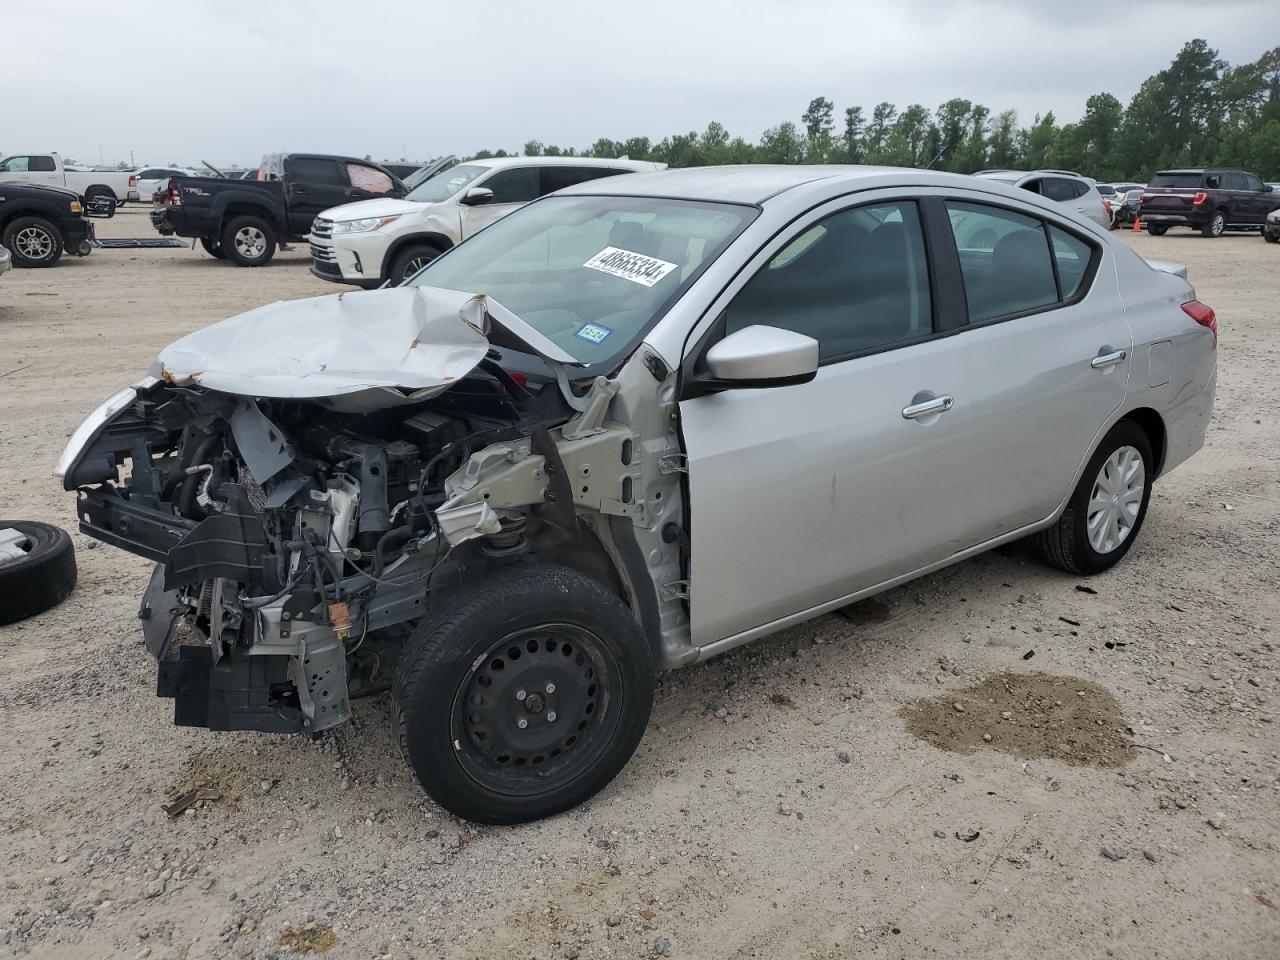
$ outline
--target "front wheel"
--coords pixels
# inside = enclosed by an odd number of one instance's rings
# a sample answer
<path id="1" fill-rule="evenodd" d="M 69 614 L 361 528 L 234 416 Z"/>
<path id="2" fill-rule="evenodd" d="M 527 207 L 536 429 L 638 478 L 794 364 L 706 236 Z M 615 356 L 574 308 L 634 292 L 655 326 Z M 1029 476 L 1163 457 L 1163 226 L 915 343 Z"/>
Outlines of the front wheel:
<path id="1" fill-rule="evenodd" d="M 420 269 L 440 255 L 442 251 L 437 247 L 426 244 L 416 244 L 406 248 L 396 255 L 389 272 L 388 278 L 393 286 L 397 286 L 417 273 Z"/>
<path id="2" fill-rule="evenodd" d="M 1167 224 L 1149 224 L 1145 227 L 1150 236 L 1163 236 L 1167 233 L 1169 228 Z"/>
<path id="3" fill-rule="evenodd" d="M 256 216 L 239 216 L 233 218 L 224 226 L 219 244 L 229 260 L 238 266 L 249 267 L 260 267 L 271 261 L 276 248 L 276 239 L 274 231 L 266 221 Z"/>
<path id="4" fill-rule="evenodd" d="M 1273 234 L 1264 229 L 1262 234 L 1265 241 L 1269 243 L 1275 243 L 1280 242 L 1280 234 Z"/>
<path id="5" fill-rule="evenodd" d="M 652 650 L 637 621 L 622 601 L 597 580 L 565 567 L 531 564 L 505 569 L 451 595 L 441 608 L 416 628 L 399 663 L 393 685 L 393 721 L 401 751 L 421 786 L 442 806 L 464 819 L 491 824 L 511 824 L 547 817 L 578 805 L 606 786 L 628 761 L 642 737 L 652 706 L 655 672 Z"/>
<path id="6" fill-rule="evenodd" d="M 1210 220 L 1201 228 L 1202 236 L 1209 238 L 1218 238 L 1224 233 L 1226 225 L 1225 213 L 1220 210 L 1214 212 Z"/>
<path id="7" fill-rule="evenodd" d="M 41 217 L 31 216 L 17 218 L 9 224 L 3 235 L 3 243 L 12 253 L 14 266 L 29 268 L 50 267 L 57 263 L 63 252 L 63 243 L 60 231 L 53 223 Z"/>
<path id="8" fill-rule="evenodd" d="M 1087 465 L 1062 515 L 1054 525 L 1034 535 L 1034 543 L 1045 561 L 1068 572 L 1079 574 L 1097 574 L 1118 563 L 1131 547 L 1145 518 L 1154 477 L 1154 466 L 1151 446 L 1145 431 L 1134 422 L 1126 420 L 1116 424 L 1103 440 Z"/>

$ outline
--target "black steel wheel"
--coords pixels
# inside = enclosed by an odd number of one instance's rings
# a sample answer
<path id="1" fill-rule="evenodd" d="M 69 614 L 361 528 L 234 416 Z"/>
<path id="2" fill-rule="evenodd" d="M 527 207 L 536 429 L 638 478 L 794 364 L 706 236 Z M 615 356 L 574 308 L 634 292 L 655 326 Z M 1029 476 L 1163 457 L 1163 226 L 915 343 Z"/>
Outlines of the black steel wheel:
<path id="1" fill-rule="evenodd" d="M 599 582 L 569 568 L 532 564 L 502 571 L 454 594 L 437 613 L 418 627 L 401 660 L 393 688 L 393 712 L 401 749 L 422 787 L 452 813 L 480 823 L 515 823 L 541 818 L 575 806 L 603 788 L 627 762 L 642 736 L 652 704 L 654 673 L 652 651 L 636 620 L 622 601 Z"/>

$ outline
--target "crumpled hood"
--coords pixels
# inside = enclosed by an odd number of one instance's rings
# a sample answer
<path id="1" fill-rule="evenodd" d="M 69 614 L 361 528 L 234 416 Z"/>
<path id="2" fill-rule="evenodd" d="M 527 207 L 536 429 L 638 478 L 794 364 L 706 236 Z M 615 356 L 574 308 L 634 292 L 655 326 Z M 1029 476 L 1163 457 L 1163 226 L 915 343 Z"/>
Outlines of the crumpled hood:
<path id="1" fill-rule="evenodd" d="M 148 373 L 173 384 L 197 384 L 232 395 L 321 400 L 336 410 L 365 411 L 421 400 L 445 391 L 480 363 L 490 350 L 490 340 L 561 363 L 577 364 L 576 360 L 499 303 L 483 295 L 428 287 L 398 287 L 271 303 L 194 332 L 162 350 Z"/>
<path id="2" fill-rule="evenodd" d="M 379 218 L 423 211 L 424 205 L 416 202 L 392 198 L 383 198 L 359 201 L 328 209 L 319 214 L 322 218 L 335 221 L 342 221 L 369 218 Z"/>

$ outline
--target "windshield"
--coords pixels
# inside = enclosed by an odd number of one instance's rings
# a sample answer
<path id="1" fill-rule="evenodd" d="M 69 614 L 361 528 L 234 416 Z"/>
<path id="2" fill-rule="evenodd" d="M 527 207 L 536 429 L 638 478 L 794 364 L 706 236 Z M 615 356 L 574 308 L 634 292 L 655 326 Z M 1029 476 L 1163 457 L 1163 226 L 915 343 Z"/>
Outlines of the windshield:
<path id="1" fill-rule="evenodd" d="M 693 280 L 756 215 L 755 208 L 719 203 L 626 197 L 552 197 L 519 209 L 427 265 L 408 283 L 489 294 L 580 362 L 591 365 L 605 362 L 627 350 L 684 291 Z"/>
<path id="2" fill-rule="evenodd" d="M 491 167 L 472 164 L 462 164 L 436 174 L 419 184 L 407 195 L 406 199 L 424 203 L 440 202 L 447 199 L 483 174 L 488 172 Z"/>

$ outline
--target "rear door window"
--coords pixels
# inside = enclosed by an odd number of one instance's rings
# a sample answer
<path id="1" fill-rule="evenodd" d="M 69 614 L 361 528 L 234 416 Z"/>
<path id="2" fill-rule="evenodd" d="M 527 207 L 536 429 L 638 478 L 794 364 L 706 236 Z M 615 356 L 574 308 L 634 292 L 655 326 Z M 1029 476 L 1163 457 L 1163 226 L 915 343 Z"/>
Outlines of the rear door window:
<path id="1" fill-rule="evenodd" d="M 1076 192 L 1076 181 L 1058 177 L 1047 177 L 1043 179 L 1042 194 L 1049 199 L 1059 202 L 1068 202 L 1083 194 Z"/>
<path id="2" fill-rule="evenodd" d="M 541 168 L 540 177 L 540 195 L 544 195 L 575 184 L 629 172 L 628 170 L 593 167 L 550 166 Z"/>
<path id="3" fill-rule="evenodd" d="M 983 323 L 1037 311 L 1058 304 L 1059 296 L 1050 247 L 1042 221 L 1010 210 L 966 202 L 948 201 L 947 208 L 959 255 L 971 324 Z"/>
<path id="4" fill-rule="evenodd" d="M 40 156 L 38 155 L 29 157 L 30 163 L 30 172 L 56 172 L 56 164 L 53 156 Z"/>

